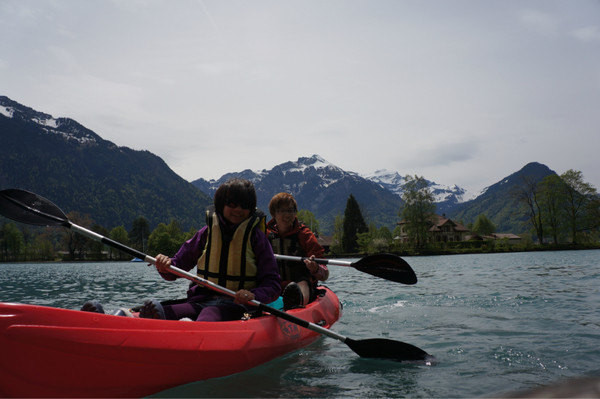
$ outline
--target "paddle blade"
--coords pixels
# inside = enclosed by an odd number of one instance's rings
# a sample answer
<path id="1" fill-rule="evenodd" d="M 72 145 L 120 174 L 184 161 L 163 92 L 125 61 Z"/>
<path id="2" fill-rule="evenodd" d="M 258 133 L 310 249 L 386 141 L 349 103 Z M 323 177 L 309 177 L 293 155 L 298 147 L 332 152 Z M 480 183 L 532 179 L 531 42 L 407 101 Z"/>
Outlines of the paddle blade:
<path id="1" fill-rule="evenodd" d="M 427 360 L 432 358 L 428 353 L 413 345 L 403 342 L 379 338 L 359 340 L 353 340 L 346 337 L 345 343 L 356 353 L 361 357 L 370 358 L 376 358 L 391 359 L 399 361 L 418 361 Z"/>
<path id="2" fill-rule="evenodd" d="M 6 217 L 22 223 L 41 226 L 68 226 L 69 224 L 67 217 L 57 206 L 48 200 L 36 194 L 24 190 L 16 189 L 7 189 L 0 191 L 0 214 Z"/>
<path id="3" fill-rule="evenodd" d="M 410 285 L 417 284 L 417 278 L 413 270 L 405 260 L 396 255 L 384 253 L 380 254 L 368 255 L 353 264 L 353 267 L 362 272 L 392 281 Z"/>

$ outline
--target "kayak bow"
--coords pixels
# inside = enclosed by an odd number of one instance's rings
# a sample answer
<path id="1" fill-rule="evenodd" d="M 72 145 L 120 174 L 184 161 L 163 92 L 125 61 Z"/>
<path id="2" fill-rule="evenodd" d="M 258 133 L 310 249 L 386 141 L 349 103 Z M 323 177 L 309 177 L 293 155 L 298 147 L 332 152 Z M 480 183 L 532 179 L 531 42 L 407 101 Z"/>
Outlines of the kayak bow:
<path id="1" fill-rule="evenodd" d="M 24 304 L 0 303 L 0 397 L 142 397 L 183 384 L 232 374 L 252 368 L 310 344 L 319 338 L 320 334 L 280 318 L 268 315 L 247 320 L 219 322 L 190 322 L 131 318 Z M 327 288 L 322 288 L 326 294 L 304 308 L 290 311 L 295 317 L 330 328 L 340 317 L 340 304 L 336 295 Z"/>

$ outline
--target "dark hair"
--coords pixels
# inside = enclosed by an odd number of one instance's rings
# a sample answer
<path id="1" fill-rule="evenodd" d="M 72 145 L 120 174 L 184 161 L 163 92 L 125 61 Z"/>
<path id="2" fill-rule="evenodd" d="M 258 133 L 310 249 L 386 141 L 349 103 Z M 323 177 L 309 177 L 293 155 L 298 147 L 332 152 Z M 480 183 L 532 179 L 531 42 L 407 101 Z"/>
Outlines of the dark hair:
<path id="1" fill-rule="evenodd" d="M 225 204 L 234 204 L 242 206 L 245 209 L 249 209 L 253 213 L 256 209 L 257 198 L 253 183 L 248 180 L 237 178 L 231 178 L 220 186 L 215 193 L 214 202 L 216 212 L 222 215 Z"/>

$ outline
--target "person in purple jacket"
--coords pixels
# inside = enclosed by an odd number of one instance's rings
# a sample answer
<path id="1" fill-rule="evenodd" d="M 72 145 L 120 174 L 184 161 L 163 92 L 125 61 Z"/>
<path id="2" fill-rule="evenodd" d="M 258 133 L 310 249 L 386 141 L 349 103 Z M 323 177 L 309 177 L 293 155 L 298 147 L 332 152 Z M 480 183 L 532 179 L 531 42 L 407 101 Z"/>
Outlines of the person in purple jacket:
<path id="1" fill-rule="evenodd" d="M 199 276 L 236 292 L 235 299 L 196 284 L 191 286 L 184 301 L 177 303 L 161 303 L 155 300 L 146 301 L 140 312 L 140 317 L 178 320 L 184 318 L 199 321 L 220 321 L 241 319 L 245 314 L 256 308 L 247 303 L 254 299 L 263 303 L 269 303 L 280 297 L 281 283 L 277 265 L 272 248 L 264 232 L 264 215 L 256 209 L 256 194 L 253 184 L 248 180 L 233 178 L 217 188 L 214 199 L 214 210 L 207 211 L 207 225 L 198 231 L 190 240 L 186 241 L 172 258 L 162 254 L 156 255 L 156 268 L 165 280 L 174 280 L 179 277 L 169 272 L 169 265 L 188 271 L 197 266 Z"/>

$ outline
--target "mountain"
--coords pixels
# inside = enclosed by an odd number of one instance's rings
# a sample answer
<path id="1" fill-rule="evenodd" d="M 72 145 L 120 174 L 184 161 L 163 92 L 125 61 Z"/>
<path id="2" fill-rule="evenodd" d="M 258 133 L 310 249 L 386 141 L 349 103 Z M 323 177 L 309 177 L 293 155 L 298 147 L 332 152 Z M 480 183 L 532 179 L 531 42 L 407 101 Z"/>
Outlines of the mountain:
<path id="1" fill-rule="evenodd" d="M 320 222 L 321 233 L 332 234 L 335 216 L 343 215 L 349 195 L 353 194 L 360 206 L 364 216 L 368 223 L 374 223 L 378 226 L 386 226 L 393 230 L 398 220 L 397 216 L 401 203 L 400 197 L 380 184 L 365 178 L 356 173 L 345 171 L 323 159 L 318 154 L 310 157 L 302 157 L 295 161 L 286 162 L 276 166 L 270 170 L 255 171 L 247 170 L 237 173 L 229 173 L 216 180 L 209 181 L 202 179 L 195 180 L 191 183 L 210 195 L 214 194 L 219 185 L 232 177 L 238 177 L 245 178 L 253 182 L 257 191 L 257 202 L 259 208 L 268 213 L 268 204 L 273 195 L 283 191 L 291 193 L 296 198 L 299 208 L 311 211 Z"/>
<path id="2" fill-rule="evenodd" d="M 268 213 L 268 203 L 273 194 L 284 191 L 291 193 L 298 201 L 300 209 L 310 210 L 320 222 L 321 231 L 329 235 L 333 230 L 333 223 L 336 215 L 343 215 L 348 197 L 352 193 L 359 203 L 367 223 L 374 223 L 378 226 L 385 226 L 393 230 L 399 219 L 398 215 L 402 202 L 401 198 L 404 179 L 398 172 L 379 170 L 372 174 L 364 176 L 343 170 L 315 154 L 310 157 L 302 157 L 294 162 L 290 161 L 276 166 L 270 170 L 255 171 L 247 170 L 237 173 L 229 173 L 216 180 L 197 179 L 191 183 L 204 192 L 213 195 L 218 186 L 232 177 L 244 178 L 253 182 L 257 190 L 258 206 Z M 442 213 L 461 202 L 465 190 L 457 186 L 450 187 L 441 185 L 428 181 L 430 188 L 435 196 L 438 212 Z"/>
<path id="3" fill-rule="evenodd" d="M 446 186 L 427 180 L 426 180 L 431 191 L 434 196 L 438 214 L 446 213 L 447 211 L 463 201 L 463 197 L 466 191 L 456 185 L 452 186 Z M 372 174 L 363 177 L 378 184 L 399 196 L 403 194 L 403 186 L 406 180 L 398 172 L 394 172 L 383 169 L 376 171 Z"/>
<path id="4" fill-rule="evenodd" d="M 466 224 L 475 222 L 478 215 L 485 214 L 496 226 L 496 232 L 511 232 L 517 234 L 529 230 L 527 211 L 523 209 L 523 205 L 514 197 L 514 193 L 524 182 L 524 178 L 536 182 L 541 181 L 544 177 L 556 173 L 545 165 L 535 162 L 530 162 L 521 169 L 496 183 L 484 189 L 480 195 L 473 199 L 459 204 L 449 209 L 446 213 L 448 217 Z"/>
<path id="5" fill-rule="evenodd" d="M 296 197 L 300 208 L 309 210 L 319 219 L 321 233 L 332 234 L 335 217 L 343 214 L 348 196 L 352 193 L 359 203 L 367 223 L 394 228 L 398 220 L 404 178 L 399 173 L 383 170 L 364 176 L 343 170 L 317 155 L 283 163 L 268 170 L 257 171 L 247 170 L 229 173 L 216 180 L 199 179 L 189 183 L 172 171 L 161 158 L 147 151 L 138 151 L 115 145 L 70 118 L 55 118 L 22 105 L 0 95 L 0 189 L 20 188 L 32 191 L 53 201 L 66 212 L 77 211 L 81 214 L 89 214 L 95 222 L 109 229 L 121 225 L 129 229 L 132 222 L 139 215 L 148 219 L 152 228 L 161 222 L 178 221 L 184 229 L 197 228 L 204 224 L 203 210 L 211 203 L 214 192 L 219 185 L 231 177 L 241 177 L 253 181 L 257 189 L 258 207 L 268 213 L 268 202 L 273 195 L 282 191 L 290 192 Z M 496 224 L 498 232 L 521 233 L 530 229 L 526 223 L 526 214 L 511 193 L 522 183 L 525 176 L 537 181 L 554 172 L 544 165 L 532 162 L 513 174 L 488 187 L 475 199 L 463 201 L 465 190 L 457 186 L 445 186 L 429 181 L 429 186 L 436 198 L 437 212 L 467 224 L 474 222 L 478 214 L 484 214 Z"/>
<path id="6" fill-rule="evenodd" d="M 399 219 L 398 215 L 402 202 L 401 198 L 404 179 L 398 172 L 379 170 L 372 174 L 364 176 L 351 172 L 347 172 L 323 159 L 318 154 L 277 165 L 273 169 L 259 171 L 245 170 L 241 172 L 227 174 L 216 180 L 197 179 L 192 184 L 212 196 L 219 185 L 232 177 L 241 177 L 252 181 L 256 186 L 259 208 L 268 213 L 268 202 L 275 193 L 283 191 L 290 192 L 297 200 L 300 208 L 309 210 L 319 219 L 322 233 L 332 234 L 335 215 L 343 215 L 348 196 L 352 194 L 356 197 L 367 223 L 375 223 L 378 227 L 385 226 L 393 230 Z M 443 214 L 465 224 L 474 223 L 479 214 L 484 214 L 495 223 L 498 232 L 521 233 L 528 230 L 526 213 L 522 210 L 521 205 L 511 194 L 522 183 L 525 176 L 538 182 L 548 175 L 555 173 L 546 166 L 533 161 L 513 174 L 488 187 L 477 197 L 468 201 L 462 201 L 465 190 L 457 186 L 444 186 L 428 180 L 429 187 L 434 195 L 438 214 Z"/>
<path id="7" fill-rule="evenodd" d="M 128 231 L 135 217 L 143 216 L 149 221 L 151 229 L 161 222 L 169 223 L 173 219 L 178 221 L 185 230 L 203 225 L 203 211 L 211 201 L 209 197 L 171 170 L 162 159 L 147 151 L 138 151 L 115 145 L 70 118 L 55 118 L 22 105 L 4 96 L 0 97 L 0 189 L 19 188 L 34 192 L 47 198 L 58 205 L 64 212 L 77 211 L 81 214 L 89 214 L 93 221 L 109 229 L 122 224 Z"/>

